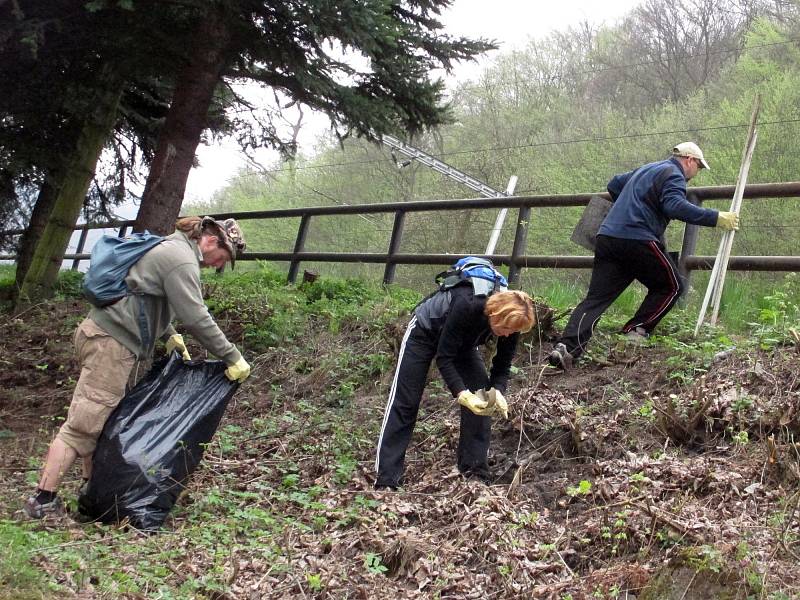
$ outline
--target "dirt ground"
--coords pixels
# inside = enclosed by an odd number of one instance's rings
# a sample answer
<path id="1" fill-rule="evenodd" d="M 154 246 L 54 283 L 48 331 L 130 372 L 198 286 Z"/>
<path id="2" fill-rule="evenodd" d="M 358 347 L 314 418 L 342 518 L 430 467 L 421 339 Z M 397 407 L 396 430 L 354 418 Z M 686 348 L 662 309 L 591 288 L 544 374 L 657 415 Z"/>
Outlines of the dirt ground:
<path id="1" fill-rule="evenodd" d="M 490 485 L 460 478 L 453 465 L 459 425 L 450 397 L 431 384 L 407 459 L 407 483 L 399 493 L 372 491 L 372 455 L 391 371 L 384 372 L 373 385 L 357 389 L 349 417 L 358 415 L 355 468 L 346 483 L 336 479 L 330 452 L 308 450 L 321 442 L 313 429 L 288 424 L 273 435 L 246 437 L 246 451 L 225 456 L 210 451 L 181 503 L 198 502 L 219 477 L 245 492 L 286 487 L 281 462 L 301 464 L 302 480 L 319 488 L 312 507 L 320 520 L 311 524 L 308 503 L 280 504 L 283 513 L 314 526 L 284 529 L 271 535 L 268 543 L 281 551 L 268 561 L 248 541 L 224 567 L 224 591 L 198 590 L 195 597 L 244 598 L 577 598 L 800 598 L 800 533 L 797 510 L 800 499 L 800 373 L 798 348 L 733 352 L 710 362 L 706 373 L 689 375 L 676 348 L 659 345 L 611 350 L 564 375 L 541 366 L 550 343 L 527 340 L 510 395 L 511 419 L 494 425 L 491 460 L 496 480 Z M 71 353 L 71 335 L 85 311 L 83 302 L 43 304 L 16 318 L 0 315 L 0 469 L 3 480 L 0 511 L 10 519 L 30 489 L 45 447 L 69 403 L 78 368 Z M 255 418 L 279 420 L 301 400 L 315 397 L 330 382 L 320 369 L 296 370 L 296 355 L 286 348 L 264 353 L 253 362 L 259 373 L 240 390 L 223 423 L 248 428 Z M 145 593 L 112 595 L 67 577 L 44 554 L 35 560 L 75 597 L 151 597 Z M 165 576 L 177 590 L 191 574 L 210 569 L 212 558 L 200 551 L 183 553 Z M 390 347 L 403 331 L 400 324 L 377 343 Z M 178 515 L 169 525 L 178 534 L 189 520 Z M 271 387 L 280 382 L 285 401 L 279 405 Z M 369 343 L 350 331 L 356 352 Z M 164 536 L 165 546 L 187 544 L 176 536 Z M 90 535 L 75 524 L 60 524 L 74 529 L 73 538 Z M 328 407 L 330 424 L 338 423 L 337 407 Z"/>

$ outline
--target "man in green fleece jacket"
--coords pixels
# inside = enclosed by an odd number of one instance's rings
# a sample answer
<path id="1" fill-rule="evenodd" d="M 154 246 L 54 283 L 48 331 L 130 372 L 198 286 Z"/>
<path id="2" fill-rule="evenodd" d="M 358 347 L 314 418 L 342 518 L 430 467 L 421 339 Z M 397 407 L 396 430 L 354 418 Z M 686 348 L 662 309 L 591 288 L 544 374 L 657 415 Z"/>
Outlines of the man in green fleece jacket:
<path id="1" fill-rule="evenodd" d="M 128 380 L 136 361 L 152 357 L 156 339 L 165 340 L 167 352 L 178 351 L 187 361 L 190 357 L 181 335 L 177 333 L 171 322 L 176 316 L 190 334 L 211 353 L 229 365 L 225 373 L 229 379 L 242 382 L 249 376 L 250 367 L 236 347 L 226 338 L 209 313 L 202 296 L 199 267 L 209 267 L 222 270 L 227 262 L 234 264 L 237 252 L 244 250 L 245 243 L 236 220 L 217 221 L 209 217 L 186 217 L 176 222 L 176 231 L 146 253 L 129 271 L 125 280 L 130 294 L 105 308 L 94 307 L 76 330 L 74 341 L 81 369 L 66 420 L 50 446 L 36 493 L 26 501 L 23 510 L 30 519 L 64 514 L 64 505 L 56 495 L 63 476 L 79 455 L 83 460 L 83 477 L 87 480 L 91 473 L 91 458 L 104 424 L 125 393 Z"/>

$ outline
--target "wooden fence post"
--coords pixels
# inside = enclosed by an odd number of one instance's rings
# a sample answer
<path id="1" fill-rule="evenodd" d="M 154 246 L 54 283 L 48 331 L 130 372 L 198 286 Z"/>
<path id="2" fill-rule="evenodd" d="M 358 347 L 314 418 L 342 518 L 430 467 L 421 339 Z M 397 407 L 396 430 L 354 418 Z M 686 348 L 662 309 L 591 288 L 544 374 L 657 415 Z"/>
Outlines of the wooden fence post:
<path id="1" fill-rule="evenodd" d="M 509 286 L 518 284 L 520 273 L 523 267 L 516 265 L 516 260 L 525 253 L 527 242 L 527 238 L 531 209 L 529 206 L 521 206 L 519 210 L 516 229 L 515 237 L 512 250 L 509 272 Z"/>
<path id="2" fill-rule="evenodd" d="M 84 250 L 88 234 L 88 227 L 84 227 L 81 232 L 75 253 L 77 255 L 82 254 Z M 75 258 L 73 261 L 71 268 L 73 271 L 78 270 L 81 259 Z"/>
<path id="3" fill-rule="evenodd" d="M 306 212 L 301 218 L 292 258 L 287 279 L 289 283 L 295 283 L 297 277 L 300 261 L 297 254 L 303 251 L 308 231 L 311 215 Z"/>
<path id="4" fill-rule="evenodd" d="M 383 282 L 385 286 L 393 283 L 396 270 L 396 264 L 392 258 L 398 253 L 400 248 L 404 227 L 406 211 L 398 210 L 395 214 L 394 222 L 389 245 L 387 260 L 384 273 Z"/>
<path id="5" fill-rule="evenodd" d="M 692 224 L 685 223 L 684 231 L 678 264 L 679 272 L 680 276 L 684 279 L 686 286 L 686 291 L 683 296 L 679 301 L 684 306 L 686 299 L 690 285 L 692 273 L 687 264 L 688 259 L 695 254 L 697 242 L 699 234 L 700 226 Z M 690 193 L 687 198 L 694 205 L 701 206 L 703 202 L 698 199 L 696 195 Z"/>

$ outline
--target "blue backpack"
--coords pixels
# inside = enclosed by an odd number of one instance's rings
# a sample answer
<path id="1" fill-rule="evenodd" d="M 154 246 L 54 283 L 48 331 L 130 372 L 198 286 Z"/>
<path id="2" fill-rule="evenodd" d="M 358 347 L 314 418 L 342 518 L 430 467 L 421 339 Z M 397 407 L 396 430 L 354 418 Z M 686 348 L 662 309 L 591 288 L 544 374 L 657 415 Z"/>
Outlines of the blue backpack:
<path id="1" fill-rule="evenodd" d="M 475 296 L 488 296 L 495 292 L 508 290 L 508 280 L 497 270 L 489 259 L 468 256 L 458 260 L 449 270 L 438 274 L 435 278 L 435 282 L 439 285 L 439 290 L 444 291 L 466 282 L 471 282 Z"/>
<path id="2" fill-rule="evenodd" d="M 89 269 L 85 275 L 82 288 L 85 296 L 92 305 L 100 308 L 111 305 L 129 294 L 125 279 L 129 270 L 144 254 L 163 241 L 163 237 L 145 232 L 135 233 L 125 238 L 109 235 L 103 235 L 94 245 L 91 252 Z"/>

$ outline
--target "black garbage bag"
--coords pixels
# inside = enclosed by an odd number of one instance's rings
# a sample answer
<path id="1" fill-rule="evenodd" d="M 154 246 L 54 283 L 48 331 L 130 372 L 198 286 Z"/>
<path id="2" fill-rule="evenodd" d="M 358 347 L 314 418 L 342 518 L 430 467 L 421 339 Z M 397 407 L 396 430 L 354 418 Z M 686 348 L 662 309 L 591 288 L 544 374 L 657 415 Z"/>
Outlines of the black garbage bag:
<path id="1" fill-rule="evenodd" d="M 150 371 L 121 401 L 106 423 L 93 456 L 93 471 L 85 490 L 78 499 L 79 512 L 85 517 L 106 523 L 117 522 L 127 517 L 135 528 L 152 531 L 160 527 L 182 491 L 189 476 L 200 462 L 205 445 L 213 438 L 228 402 L 239 385 L 228 380 L 224 373 L 226 366 L 222 361 L 195 361 L 184 363 L 176 351 L 171 356 L 156 363 Z"/>

